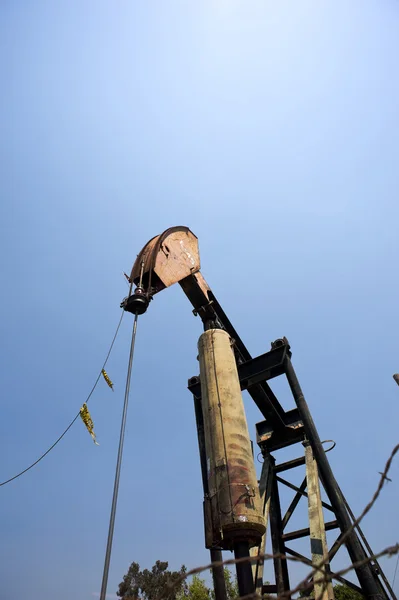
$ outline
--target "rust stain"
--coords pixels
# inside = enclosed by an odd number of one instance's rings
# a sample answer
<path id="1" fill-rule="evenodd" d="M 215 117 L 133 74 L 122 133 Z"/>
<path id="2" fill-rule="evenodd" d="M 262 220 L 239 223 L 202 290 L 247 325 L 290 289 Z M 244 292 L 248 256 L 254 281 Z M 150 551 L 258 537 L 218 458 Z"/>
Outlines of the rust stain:
<path id="1" fill-rule="evenodd" d="M 200 268 L 200 262 L 198 244 L 198 240 L 188 227 L 182 226 L 176 226 L 168 229 L 161 234 L 151 239 L 143 248 L 138 255 L 130 275 L 130 281 L 137 285 L 143 261 L 144 261 L 144 281 L 148 286 L 150 279 L 153 294 L 180 281 L 191 274 L 197 273 Z"/>

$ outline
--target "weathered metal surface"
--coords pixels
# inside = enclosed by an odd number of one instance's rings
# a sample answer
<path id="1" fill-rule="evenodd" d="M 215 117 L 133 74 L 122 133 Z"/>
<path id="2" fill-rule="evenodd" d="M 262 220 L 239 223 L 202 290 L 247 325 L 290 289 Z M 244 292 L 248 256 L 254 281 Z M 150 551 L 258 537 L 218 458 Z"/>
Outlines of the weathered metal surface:
<path id="1" fill-rule="evenodd" d="M 226 583 L 224 573 L 224 569 L 222 565 L 212 568 L 213 584 L 214 584 L 215 600 L 227 600 L 227 596 Z M 222 552 L 217 549 L 211 549 L 210 551 L 211 563 L 221 563 L 223 560 Z"/>
<path id="2" fill-rule="evenodd" d="M 299 488 L 290 482 L 282 478 L 277 476 L 277 479 L 279 483 L 281 483 L 286 486 L 295 491 L 300 495 L 298 496 L 308 497 L 308 493 L 304 491 L 306 487 L 306 479 L 305 479 L 300 488 Z M 322 506 L 328 510 L 334 512 L 332 506 L 322 501 Z M 301 488 L 305 483 L 305 486 L 302 490 Z"/>
<path id="3" fill-rule="evenodd" d="M 310 527 L 302 529 L 283 534 L 282 538 L 285 541 L 289 541 L 306 537 L 310 536 Z M 328 531 L 335 529 L 339 527 L 338 522 L 336 520 L 325 523 L 325 530 Z"/>
<path id="4" fill-rule="evenodd" d="M 188 227 L 179 226 L 168 229 L 161 234 L 151 239 L 137 256 L 130 275 L 130 282 L 137 284 L 139 279 L 142 265 L 144 260 L 143 287 L 153 294 L 157 293 L 163 289 L 176 283 L 200 270 L 200 262 L 198 240 Z"/>
<path id="5" fill-rule="evenodd" d="M 303 496 L 307 485 L 306 478 L 305 478 L 297 490 L 295 495 L 286 512 L 282 520 L 282 529 L 284 530 L 289 521 L 293 514 L 300 500 Z M 281 478 L 277 478 L 281 482 Z"/>
<path id="6" fill-rule="evenodd" d="M 285 412 L 265 380 L 279 376 L 284 372 L 284 359 L 287 351 L 286 347 L 280 346 L 254 359 L 250 358 L 242 362 L 238 361 L 238 372 L 241 389 L 247 390 L 267 420 L 267 426 L 271 428 L 271 432 L 266 439 L 270 437 L 275 429 L 275 438 L 287 427 L 292 430 L 302 427 L 297 410 Z M 303 440 L 299 432 L 285 431 L 282 435 L 280 447 L 293 443 L 293 436 L 298 442 Z M 192 379 L 188 386 L 189 390 L 197 397 L 201 397 L 201 381 Z M 224 330 L 226 323 L 221 318 L 220 325 Z M 233 338 L 235 350 L 237 346 L 237 340 Z M 228 334 L 232 337 L 232 332 L 227 329 Z M 200 273 L 190 279 L 198 278 Z M 235 336 L 239 335 L 234 330 Z M 240 347 L 244 345 L 241 341 Z M 286 441 L 284 436 L 288 436 Z"/>
<path id="7" fill-rule="evenodd" d="M 331 563 L 332 560 L 338 551 L 342 546 L 343 543 L 342 540 L 344 534 L 341 532 L 331 547 L 329 551 L 329 562 Z"/>
<path id="8" fill-rule="evenodd" d="M 326 536 L 319 481 L 317 464 L 314 458 L 312 449 L 309 442 L 305 442 L 306 478 L 308 490 L 308 508 L 310 531 L 310 543 L 313 567 L 318 569 L 313 578 L 315 597 L 321 600 L 334 600 L 334 595 L 332 582 L 324 583 L 329 569 L 328 560 L 328 553 Z"/>
<path id="9" fill-rule="evenodd" d="M 277 594 L 277 586 L 274 584 L 265 584 L 267 585 L 263 585 L 262 592 L 263 595 Z"/>
<path id="10" fill-rule="evenodd" d="M 272 545 L 272 551 L 275 556 L 273 560 L 278 597 L 290 590 L 287 560 L 278 555 L 284 555 L 284 547 L 282 523 L 281 510 L 278 486 L 276 477 L 273 477 L 271 494 L 270 511 L 270 525 Z M 271 460 L 274 468 L 274 458 L 270 457 Z M 287 595 L 287 600 L 290 598 Z"/>
<path id="11" fill-rule="evenodd" d="M 235 359 L 231 346 L 230 336 L 221 329 L 207 331 L 201 335 L 198 343 L 202 394 L 202 403 L 207 461 L 209 499 L 211 503 L 214 537 L 218 538 L 220 530 L 223 538 L 221 542 L 224 548 L 231 549 L 234 542 L 246 542 L 251 546 L 256 545 L 265 531 L 265 527 L 244 407 L 238 377 Z"/>
<path id="12" fill-rule="evenodd" d="M 284 360 L 286 352 L 285 348 L 276 348 L 260 356 L 242 363 L 238 365 L 238 374 L 241 390 L 245 390 L 261 382 L 278 376 L 284 373 Z M 201 397 L 201 384 L 198 380 L 197 382 L 189 383 L 189 389 L 194 396 Z M 281 416 L 284 417 L 284 412 L 282 409 Z"/>
<path id="13" fill-rule="evenodd" d="M 236 563 L 236 568 L 239 597 L 245 597 L 254 593 L 254 580 L 250 561 L 245 560 L 245 561 Z M 241 541 L 239 540 L 234 542 L 234 554 L 236 559 L 243 559 L 249 557 L 250 555 L 249 545 L 247 541 Z"/>
<path id="14" fill-rule="evenodd" d="M 268 453 L 302 441 L 303 441 L 305 434 L 303 424 L 297 408 L 292 410 L 286 411 L 283 417 L 284 429 L 275 429 L 272 423 L 267 420 L 260 422 L 256 424 L 257 442 L 261 449 L 267 449 Z"/>
<path id="15" fill-rule="evenodd" d="M 348 580 L 337 574 L 331 571 L 331 577 L 335 580 L 337 580 L 358 592 L 360 594 L 364 597 L 361 588 Z M 308 565 L 312 568 L 312 561 L 303 555 L 292 549 L 286 546 L 285 547 L 285 553 L 300 559 L 303 563 Z M 308 587 L 307 591 L 309 595 L 312 591 L 313 587 Z"/>
<path id="16" fill-rule="evenodd" d="M 286 352 L 286 347 L 279 347 L 239 365 L 238 370 L 239 377 L 242 391 L 256 384 L 276 377 L 284 373 L 284 360 Z"/>
<path id="17" fill-rule="evenodd" d="M 293 459 L 289 461 L 279 464 L 275 466 L 274 471 L 275 473 L 279 473 L 296 468 L 305 464 L 305 458 L 303 457 L 298 457 L 300 458 Z"/>
<path id="18" fill-rule="evenodd" d="M 137 286 L 139 282 L 141 269 L 143 268 L 143 273 L 148 273 L 151 268 L 153 264 L 156 253 L 156 250 L 154 253 L 154 248 L 158 241 L 161 235 L 157 235 L 150 239 L 147 243 L 142 249 L 137 256 L 136 260 L 133 265 L 129 278 L 130 283 L 135 283 Z"/>
<path id="19" fill-rule="evenodd" d="M 273 466 L 268 455 L 265 455 L 262 467 L 261 476 L 259 482 L 259 489 L 260 497 L 263 508 L 263 514 L 266 527 L 265 533 L 263 534 L 260 545 L 251 548 L 251 556 L 263 556 L 265 553 L 267 528 L 269 517 L 272 481 L 273 475 Z M 262 560 L 252 565 L 253 575 L 255 586 L 255 592 L 262 596 L 263 583 L 264 561 Z"/>
<path id="20" fill-rule="evenodd" d="M 200 272 L 195 275 L 188 277 L 180 283 L 181 287 L 200 316 L 207 329 L 207 319 L 213 320 L 218 326 L 226 331 L 234 341 L 234 352 L 237 364 L 239 368 L 252 359 L 250 354 L 213 295 L 202 276 Z M 266 418 L 277 432 L 285 427 L 284 420 L 285 412 L 268 384 L 265 380 L 264 382 L 254 383 L 248 388 L 248 392 L 265 418 Z M 202 396 L 199 381 L 189 386 L 190 391 L 198 397 Z M 280 356 L 285 353 L 280 350 Z M 265 355 L 258 357 L 264 359 Z M 259 366 L 255 361 L 254 366 Z M 279 368 L 279 363 L 274 367 Z M 272 355 L 276 357 L 277 353 Z"/>

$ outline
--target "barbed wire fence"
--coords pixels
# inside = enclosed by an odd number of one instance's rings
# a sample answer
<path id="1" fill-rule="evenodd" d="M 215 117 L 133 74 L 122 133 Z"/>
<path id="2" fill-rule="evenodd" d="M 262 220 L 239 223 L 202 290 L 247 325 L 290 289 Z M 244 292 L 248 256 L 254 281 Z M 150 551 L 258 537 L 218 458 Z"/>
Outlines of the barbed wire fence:
<path id="1" fill-rule="evenodd" d="M 378 553 L 370 555 L 363 560 L 353 563 L 346 567 L 333 573 L 324 567 L 330 563 L 328 558 L 312 568 L 305 578 L 300 581 L 295 587 L 279 595 L 254 593 L 244 596 L 239 600 L 258 600 L 262 598 L 270 600 L 283 600 L 301 592 L 313 589 L 313 577 L 319 573 L 323 576 L 318 579 L 318 584 L 322 584 L 322 590 L 315 600 L 321 600 L 329 583 L 340 578 L 354 570 L 381 558 L 385 556 L 393 556 L 399 554 L 399 542 L 394 544 L 386 547 Z M 278 553 L 274 554 L 265 553 L 259 555 L 240 558 L 233 558 L 196 567 L 186 572 L 174 582 L 165 586 L 164 592 L 159 595 L 157 600 L 164 600 L 172 590 L 178 588 L 188 577 L 202 573 L 216 567 L 225 567 L 245 562 L 262 563 L 275 559 L 280 559 L 303 564 L 309 567 L 310 559 Z M 355 529 L 374 506 L 386 481 L 395 456 L 399 451 L 399 443 L 393 449 L 386 463 L 377 487 L 371 499 L 365 507 L 358 518 L 354 520 L 351 526 L 341 537 L 337 551 L 343 546 L 348 537 Z"/>

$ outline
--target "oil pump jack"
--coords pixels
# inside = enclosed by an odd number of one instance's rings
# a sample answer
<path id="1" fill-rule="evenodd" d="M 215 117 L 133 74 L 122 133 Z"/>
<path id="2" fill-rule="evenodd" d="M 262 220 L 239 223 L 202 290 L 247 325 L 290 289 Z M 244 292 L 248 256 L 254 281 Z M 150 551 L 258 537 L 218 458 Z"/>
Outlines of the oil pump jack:
<path id="1" fill-rule="evenodd" d="M 270 350 L 254 359 L 249 352 L 200 272 L 198 240 L 188 227 L 172 227 L 150 240 L 139 253 L 131 271 L 129 296 L 121 303 L 124 310 L 139 315 L 146 311 L 154 295 L 178 282 L 193 307 L 193 313 L 201 319 L 204 331 L 198 341 L 200 374 L 188 379 L 188 389 L 193 395 L 204 496 L 205 547 L 210 550 L 212 564 L 222 560 L 222 551 L 233 551 L 236 558 L 243 558 L 236 566 L 240 597 L 255 592 L 281 595 L 290 591 L 290 584 L 287 555 L 291 555 L 318 569 L 311 582 L 319 600 L 334 600 L 332 583 L 325 584 L 327 573 L 361 593 L 364 597 L 382 600 L 396 597 L 376 559 L 367 560 L 373 554 L 360 526 L 353 527 L 355 519 L 336 481 L 292 364 L 292 353 L 288 340 L 284 337 L 273 342 Z M 263 458 L 262 472 L 258 482 L 242 397 L 242 390 L 247 391 L 264 417 L 256 426 L 257 443 Z M 358 586 L 331 571 L 331 563 L 343 540 L 358 579 Z M 270 527 L 271 549 L 274 559 L 275 584 L 263 586 L 263 561 L 244 560 L 266 553 L 266 529 Z M 291 410 L 285 411 L 267 382 L 276 377 L 286 377 L 295 403 Z M 286 528 L 300 499 L 305 496 L 308 500 L 308 528 L 287 532 Z M 281 449 L 295 444 L 303 444 L 303 455 L 286 462 L 276 462 L 275 454 Z M 226 591 L 222 566 L 214 566 L 213 577 L 216 600 L 226 600 Z M 310 538 L 310 559 L 289 548 L 290 541 L 306 536 Z M 284 479 L 281 474 L 304 465 L 307 474 L 299 487 Z M 290 488 L 296 493 L 285 514 L 281 512 L 280 495 L 281 485 Z M 328 550 L 325 531 L 337 529 L 339 533 L 336 542 Z M 320 481 L 330 502 L 321 502 Z M 332 513 L 332 521 L 324 522 L 323 508 Z"/>

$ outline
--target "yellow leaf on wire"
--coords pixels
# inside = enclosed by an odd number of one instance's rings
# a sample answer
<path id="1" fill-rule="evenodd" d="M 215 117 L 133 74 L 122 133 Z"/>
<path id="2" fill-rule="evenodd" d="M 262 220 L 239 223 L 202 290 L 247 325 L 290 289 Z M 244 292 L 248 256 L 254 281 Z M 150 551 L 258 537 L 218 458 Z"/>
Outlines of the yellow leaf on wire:
<path id="1" fill-rule="evenodd" d="M 113 384 L 111 380 L 105 370 L 106 369 L 102 369 L 102 374 L 108 386 L 113 390 Z"/>
<path id="2" fill-rule="evenodd" d="M 82 407 L 80 409 L 80 415 L 82 420 L 96 445 L 99 445 L 96 440 L 96 436 L 94 432 L 94 425 L 86 404 L 85 402 Z"/>

